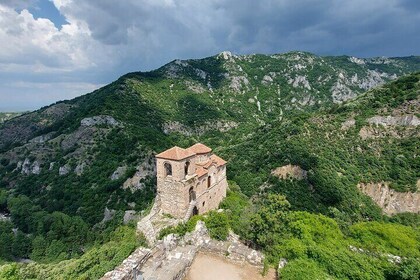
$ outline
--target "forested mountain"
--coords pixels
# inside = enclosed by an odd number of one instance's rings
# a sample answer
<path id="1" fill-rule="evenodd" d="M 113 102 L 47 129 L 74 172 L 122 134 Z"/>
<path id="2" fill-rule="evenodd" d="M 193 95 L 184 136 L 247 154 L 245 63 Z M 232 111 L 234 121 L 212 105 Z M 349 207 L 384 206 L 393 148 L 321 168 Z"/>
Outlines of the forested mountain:
<path id="1" fill-rule="evenodd" d="M 185 147 L 199 141 L 211 147 L 228 161 L 228 178 L 238 184 L 241 190 L 234 194 L 256 202 L 252 208 L 257 211 L 259 200 L 272 193 L 284 195 L 290 205 L 288 211 L 331 218 L 345 234 L 356 224 L 369 221 L 390 222 L 389 227 L 407 225 L 407 236 L 416 243 L 410 250 L 409 257 L 419 257 L 419 236 L 413 236 L 412 231 L 418 230 L 418 215 L 384 216 L 380 208 L 357 188 L 359 184 L 386 182 L 391 189 L 416 192 L 420 176 L 419 147 L 420 73 L 409 74 L 420 70 L 420 57 L 390 58 L 321 57 L 309 53 L 297 52 L 269 56 L 263 55 L 236 56 L 226 51 L 216 56 L 196 60 L 174 61 L 154 71 L 129 73 L 108 85 L 84 96 L 54 104 L 9 120 L 0 125 L 0 210 L 2 217 L 0 236 L 1 258 L 6 261 L 24 258 L 46 263 L 72 258 L 90 258 L 86 248 L 101 248 L 128 238 L 130 229 L 121 225 L 123 212 L 131 209 L 140 213 L 150 205 L 155 195 L 154 154 L 175 145 Z M 136 241 L 131 239 L 121 255 L 115 254 L 114 262 L 103 262 L 103 267 L 92 272 L 91 277 L 110 269 L 136 246 Z M 241 231 L 242 237 L 269 252 L 274 260 L 279 256 L 268 249 L 268 242 Z M 296 169 L 303 175 L 285 180 L 282 171 L 285 166 Z M 46 266 L 48 271 L 56 271 L 60 266 Z M 389 253 L 400 254 L 398 245 Z M 330 277 L 341 277 L 330 271 Z M 374 268 L 381 272 L 382 265 Z M 41 269 L 33 265 L 34 272 Z"/>

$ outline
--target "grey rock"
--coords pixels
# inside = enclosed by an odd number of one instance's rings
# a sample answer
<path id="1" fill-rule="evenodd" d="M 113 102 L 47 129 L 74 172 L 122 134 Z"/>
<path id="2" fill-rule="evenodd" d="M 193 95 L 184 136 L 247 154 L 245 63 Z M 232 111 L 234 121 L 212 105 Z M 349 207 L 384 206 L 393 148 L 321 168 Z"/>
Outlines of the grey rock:
<path id="1" fill-rule="evenodd" d="M 36 175 L 40 174 L 41 171 L 40 164 L 38 161 L 34 161 L 31 167 L 31 172 L 32 174 L 36 174 Z"/>
<path id="2" fill-rule="evenodd" d="M 29 159 L 27 158 L 23 161 L 21 173 L 24 174 L 29 175 L 31 172 L 31 163 Z"/>
<path id="3" fill-rule="evenodd" d="M 119 167 L 115 170 L 111 176 L 111 180 L 117 180 L 121 178 L 125 173 L 127 169 L 127 166 L 121 166 Z"/>
<path id="4" fill-rule="evenodd" d="M 278 270 L 281 270 L 282 269 L 287 265 L 288 261 L 286 259 L 282 258 L 281 258 L 278 265 Z"/>
<path id="5" fill-rule="evenodd" d="M 367 120 L 368 123 L 377 125 L 390 126 L 419 126 L 420 124 L 420 119 L 414 115 L 407 115 L 403 116 L 396 116 L 398 117 L 390 116 L 375 116 L 368 119 Z"/>
<path id="6" fill-rule="evenodd" d="M 178 238 L 177 235 L 173 234 L 168 234 L 170 235 L 165 236 L 163 240 L 163 243 L 165 250 L 171 251 L 172 250 L 177 246 L 177 242 Z"/>
<path id="7" fill-rule="evenodd" d="M 123 218 L 123 222 L 124 224 L 128 224 L 130 221 L 138 219 L 137 218 L 136 211 L 132 210 L 127 210 L 127 212 L 126 210 Z"/>
<path id="8" fill-rule="evenodd" d="M 65 164 L 65 165 L 60 167 L 59 170 L 59 174 L 60 176 L 67 175 L 71 170 L 71 166 L 69 164 Z"/>
<path id="9" fill-rule="evenodd" d="M 79 176 L 83 174 L 84 170 L 87 165 L 85 162 L 83 162 L 79 164 L 75 167 L 74 172 Z"/>
<path id="10" fill-rule="evenodd" d="M 104 213 L 104 217 L 102 221 L 102 223 L 112 220 L 112 219 L 114 216 L 116 212 L 116 211 L 117 210 L 109 209 L 106 207 L 105 206 Z"/>
<path id="11" fill-rule="evenodd" d="M 28 141 L 31 143 L 44 143 L 51 139 L 52 137 L 52 133 L 47 134 L 43 135 L 42 135 L 34 138 Z"/>
<path id="12" fill-rule="evenodd" d="M 101 125 L 118 126 L 119 124 L 119 122 L 115 120 L 112 116 L 104 115 L 100 115 L 98 116 L 90 117 L 82 119 L 81 122 L 81 126 L 92 126 Z"/>

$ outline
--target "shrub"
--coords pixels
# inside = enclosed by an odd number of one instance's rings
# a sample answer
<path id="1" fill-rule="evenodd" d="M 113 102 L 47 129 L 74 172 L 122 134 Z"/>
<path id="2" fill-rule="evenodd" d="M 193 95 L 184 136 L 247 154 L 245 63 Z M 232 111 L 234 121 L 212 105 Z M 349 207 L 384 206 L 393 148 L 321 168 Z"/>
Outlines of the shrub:
<path id="1" fill-rule="evenodd" d="M 228 236 L 229 232 L 229 226 L 228 219 L 226 213 L 223 212 L 219 213 L 214 211 L 210 211 L 208 216 L 206 220 L 205 220 L 207 228 L 208 228 L 210 237 L 215 239 L 218 240 L 226 240 Z"/>

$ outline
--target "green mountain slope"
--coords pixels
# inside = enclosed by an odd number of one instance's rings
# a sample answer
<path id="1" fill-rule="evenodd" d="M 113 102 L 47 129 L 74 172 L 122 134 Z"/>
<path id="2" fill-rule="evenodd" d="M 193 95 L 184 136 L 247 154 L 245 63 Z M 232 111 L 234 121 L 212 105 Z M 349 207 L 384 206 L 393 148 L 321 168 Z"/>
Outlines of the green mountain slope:
<path id="1" fill-rule="evenodd" d="M 22 114 L 23 113 L 13 112 L 0 112 L 0 124 L 6 121 Z"/>
<path id="2" fill-rule="evenodd" d="M 351 57 L 322 57 L 300 52 L 269 56 L 261 55 L 237 56 L 225 52 L 216 56 L 198 60 L 174 61 L 154 71 L 131 73 L 96 91 L 72 100 L 58 103 L 6 121 L 0 128 L 0 213 L 11 213 L 13 226 L 18 228 L 22 238 L 31 245 L 26 248 L 8 248 L 8 253 L 0 257 L 10 259 L 13 255 L 47 262 L 77 256 L 83 253 L 83 246 L 97 240 L 109 240 L 104 214 L 117 210 L 116 218 L 121 219 L 122 211 L 133 209 L 140 212 L 149 206 L 155 194 L 154 154 L 174 145 L 185 146 L 201 140 L 229 161 L 228 178 L 237 182 L 247 196 L 268 192 L 285 194 L 293 210 L 303 210 L 327 215 L 347 224 L 374 219 L 382 219 L 381 211 L 369 198 L 359 192 L 356 185 L 362 182 L 389 182 L 391 187 L 400 191 L 415 190 L 420 168 L 418 159 L 419 135 L 418 126 L 404 124 L 399 118 L 409 115 L 419 116 L 419 74 L 413 74 L 363 94 L 367 90 L 420 69 L 420 57 L 359 59 Z M 308 172 L 305 180 L 281 180 L 270 174 L 274 169 L 288 164 L 296 165 Z M 398 125 L 374 125 L 389 115 Z M 68 234 L 58 234 L 76 227 L 80 229 Z"/>

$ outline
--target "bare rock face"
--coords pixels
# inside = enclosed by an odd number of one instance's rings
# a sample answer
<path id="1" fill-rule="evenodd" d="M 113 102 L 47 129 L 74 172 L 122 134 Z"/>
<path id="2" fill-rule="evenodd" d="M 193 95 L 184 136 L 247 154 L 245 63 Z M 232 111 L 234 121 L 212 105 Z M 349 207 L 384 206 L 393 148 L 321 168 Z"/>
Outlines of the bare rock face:
<path id="1" fill-rule="evenodd" d="M 112 181 L 120 179 L 125 173 L 127 170 L 127 166 L 121 166 L 119 167 L 115 170 L 111 176 L 111 178 L 110 178 Z"/>
<path id="2" fill-rule="evenodd" d="M 143 182 L 144 179 L 149 176 L 156 176 L 156 167 L 155 158 L 151 156 L 152 157 L 147 157 L 137 168 L 137 170 L 133 177 L 127 179 L 123 184 L 123 189 L 129 189 L 133 192 L 137 190 L 141 189 L 145 186 Z"/>
<path id="3" fill-rule="evenodd" d="M 390 189 L 387 183 L 381 182 L 383 183 L 359 183 L 357 186 L 362 192 L 372 198 L 373 201 L 381 207 L 386 214 L 390 215 L 405 212 L 420 213 L 420 193 L 418 192 L 414 193 L 410 192 L 398 192 L 394 190 Z"/>
<path id="4" fill-rule="evenodd" d="M 39 162 L 35 160 L 32 165 L 31 168 L 32 169 L 31 172 L 32 174 L 36 174 L 36 175 L 40 174 L 41 170 L 40 164 Z"/>
<path id="5" fill-rule="evenodd" d="M 69 164 L 65 164 L 65 165 L 60 167 L 59 170 L 59 174 L 60 176 L 67 175 L 71 170 L 71 166 Z"/>
<path id="6" fill-rule="evenodd" d="M 84 162 L 80 163 L 75 167 L 74 172 L 79 176 L 83 174 L 84 170 L 87 166 L 88 165 Z"/>
<path id="7" fill-rule="evenodd" d="M 104 217 L 102 221 L 102 223 L 109 221 L 113 218 L 116 212 L 116 210 L 110 209 L 109 209 L 106 207 L 105 206 L 104 213 Z"/>
<path id="8" fill-rule="evenodd" d="M 120 123 L 113 118 L 112 116 L 104 115 L 99 115 L 101 116 L 97 116 L 85 118 L 81 120 L 81 126 L 90 126 L 103 125 L 114 126 L 118 126 Z"/>
<path id="9" fill-rule="evenodd" d="M 271 174 L 282 179 L 293 179 L 302 180 L 307 178 L 307 171 L 302 169 L 300 166 L 293 165 L 289 164 L 289 165 L 284 166 L 276 168 L 277 169 L 272 170 Z"/>
<path id="10" fill-rule="evenodd" d="M 341 126 L 341 130 L 345 131 L 352 127 L 354 127 L 356 123 L 355 119 L 349 119 L 345 121 L 344 121 Z"/>
<path id="11" fill-rule="evenodd" d="M 360 130 L 359 134 L 362 139 L 377 138 L 382 138 L 386 136 L 390 136 L 396 138 L 415 137 L 420 135 L 420 132 L 418 128 L 420 124 L 420 119 L 414 115 L 408 114 L 409 115 L 393 116 L 374 116 L 366 120 L 370 125 L 364 126 Z"/>
<path id="12" fill-rule="evenodd" d="M 375 116 L 368 119 L 367 120 L 368 123 L 377 125 L 388 126 L 419 126 L 420 124 L 420 119 L 418 118 L 414 115 L 405 115 L 403 116 L 395 116 L 397 117 L 391 116 Z"/>
<path id="13" fill-rule="evenodd" d="M 176 121 L 172 121 L 168 122 L 163 125 L 163 130 L 164 134 L 179 133 L 186 136 L 201 135 L 209 131 L 216 130 L 221 132 L 225 132 L 235 128 L 239 125 L 233 121 L 229 121 L 217 120 L 219 121 L 210 122 L 210 121 L 200 126 L 196 127 L 190 127 Z"/>
<path id="14" fill-rule="evenodd" d="M 53 133 L 48 133 L 50 134 L 46 134 L 44 135 L 38 136 L 30 140 L 29 139 L 29 143 L 40 143 L 38 144 L 44 143 L 51 139 L 53 135 Z"/>
<path id="15" fill-rule="evenodd" d="M 136 211 L 132 210 L 128 210 L 124 212 L 123 222 L 124 224 L 128 224 L 130 221 L 138 219 L 137 218 Z"/>
<path id="16" fill-rule="evenodd" d="M 41 171 L 41 164 L 40 162 L 36 160 L 33 162 L 30 161 L 30 159 L 26 158 L 25 159 L 23 162 L 21 161 L 18 162 L 15 171 L 17 171 L 20 169 L 21 174 L 29 175 L 32 174 L 38 175 Z"/>

